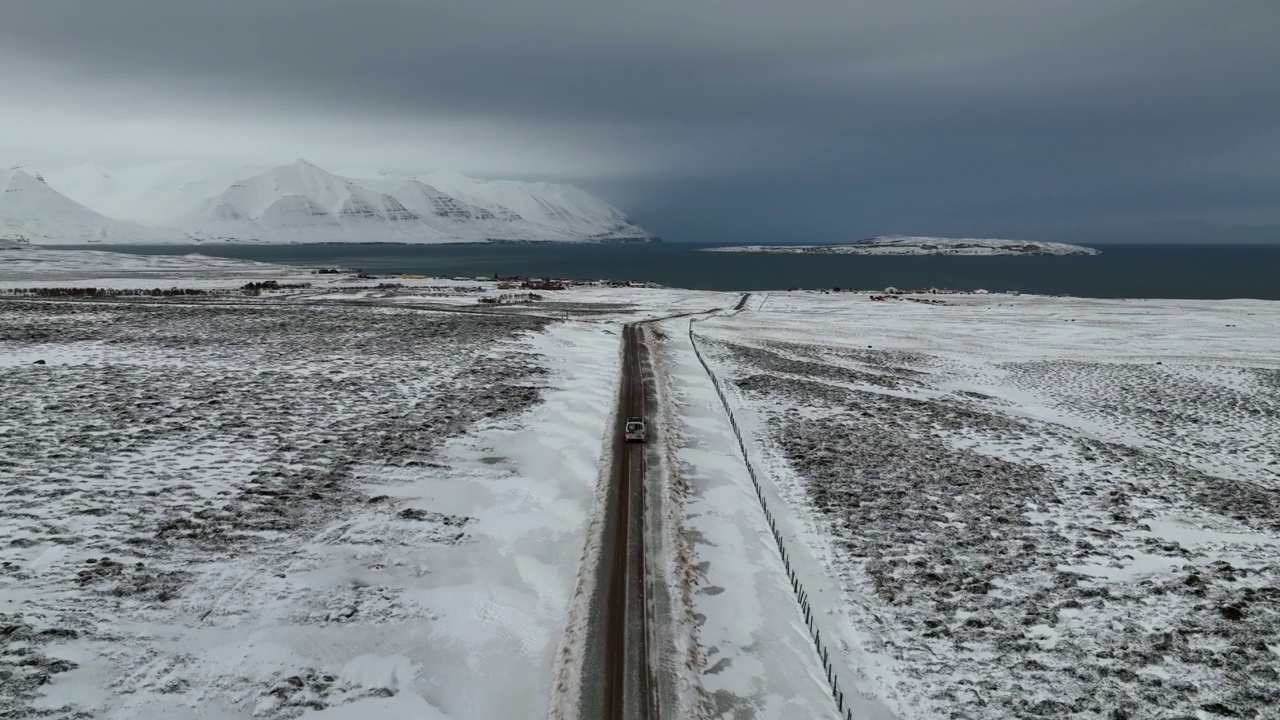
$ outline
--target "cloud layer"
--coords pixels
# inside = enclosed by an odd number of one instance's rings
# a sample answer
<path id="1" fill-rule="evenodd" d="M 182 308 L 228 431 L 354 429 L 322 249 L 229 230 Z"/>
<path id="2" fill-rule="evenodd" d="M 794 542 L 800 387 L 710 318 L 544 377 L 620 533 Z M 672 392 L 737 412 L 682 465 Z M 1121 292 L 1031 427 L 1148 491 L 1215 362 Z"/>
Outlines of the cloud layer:
<path id="1" fill-rule="evenodd" d="M 407 173 L 445 167 L 482 175 L 570 180 L 603 193 L 673 240 L 831 240 L 889 231 L 1146 239 L 1280 225 L 1280 90 L 1280 3 L 1185 0 L 1006 0 L 782 3 L 753 0 L 613 4 L 573 0 L 462 2 L 293 0 L 194 2 L 163 0 L 7 2 L 0 14 L 0 158 L 50 167 L 83 161 L 134 164 L 183 157 L 269 163 L 304 156 L 326 166 L 373 166 Z"/>

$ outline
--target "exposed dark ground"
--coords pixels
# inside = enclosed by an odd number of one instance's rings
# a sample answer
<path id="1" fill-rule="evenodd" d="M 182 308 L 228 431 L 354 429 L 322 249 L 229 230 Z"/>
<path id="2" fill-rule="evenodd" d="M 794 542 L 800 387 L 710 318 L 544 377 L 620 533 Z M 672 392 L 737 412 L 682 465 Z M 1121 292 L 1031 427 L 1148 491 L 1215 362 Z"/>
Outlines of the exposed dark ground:
<path id="1" fill-rule="evenodd" d="M 760 412 L 768 433 L 758 439 L 779 462 L 777 472 L 796 481 L 794 503 L 818 514 L 833 543 L 848 593 L 868 599 L 864 620 L 885 640 L 879 651 L 898 660 L 905 703 L 937 716 L 955 718 L 1167 718 L 1280 716 L 1280 499 L 1274 470 L 1251 480 L 1213 475 L 1198 468 L 1224 451 L 1266 466 L 1265 428 L 1280 418 L 1280 399 L 1265 367 L 1242 372 L 1248 383 L 1196 381 L 1220 369 L 1064 362 L 1007 365 L 1009 380 L 1061 400 L 1065 411 L 1113 419 L 1117 428 L 1139 426 L 1182 454 L 1166 455 L 1158 442 L 1142 446 L 1103 439 L 1010 412 L 1008 402 L 982 392 L 945 389 L 954 376 L 944 360 L 924 351 L 851 350 L 798 343 L 707 343 L 745 402 Z M 1181 429 L 1216 424 L 1222 425 L 1221 442 L 1183 442 Z M 1253 426 L 1257 434 L 1228 431 Z"/>
<path id="2" fill-rule="evenodd" d="M 262 560 L 257 572 L 270 575 L 281 551 L 356 509 L 380 508 L 389 524 L 403 524 L 416 543 L 466 543 L 468 518 L 398 506 L 392 498 L 367 496 L 352 474 L 360 466 L 417 466 L 429 473 L 439 444 L 482 422 L 513 416 L 540 402 L 542 369 L 530 355 L 497 352 L 522 332 L 543 329 L 546 319 L 500 315 L 460 315 L 337 304 L 257 307 L 152 303 L 31 302 L 12 300 L 0 306 L 0 451 L 0 512 L 6 519 L 0 541 L 0 586 L 21 599 L 0 609 L 0 714 L 6 718 L 92 716 L 73 704 L 59 707 L 34 702 L 52 679 L 77 667 L 63 647 L 72 641 L 118 655 L 122 670 L 149 659 L 144 637 L 134 637 L 148 623 L 200 622 L 235 611 L 206 582 L 205 571 L 222 563 Z M 260 717 L 293 717 L 307 707 L 324 707 L 331 693 L 348 692 L 334 678 L 296 678 L 256 689 Z M 313 622 L 365 622 L 392 603 L 384 588 L 353 586 L 346 594 L 316 601 L 332 606 Z M 186 693 L 185 680 L 175 679 L 169 692 Z"/>

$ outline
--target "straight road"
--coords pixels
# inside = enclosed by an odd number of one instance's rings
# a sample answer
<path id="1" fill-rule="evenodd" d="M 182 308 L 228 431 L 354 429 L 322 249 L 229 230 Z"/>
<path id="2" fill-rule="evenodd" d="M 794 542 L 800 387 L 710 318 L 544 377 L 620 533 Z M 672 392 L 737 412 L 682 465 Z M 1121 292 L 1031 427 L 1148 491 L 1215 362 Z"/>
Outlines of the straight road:
<path id="1" fill-rule="evenodd" d="M 596 572 L 586 639 L 584 672 L 579 703 L 579 717 L 583 720 L 659 720 L 655 669 L 650 661 L 652 651 L 644 535 L 645 507 L 645 443 L 626 443 L 622 434 L 628 416 L 646 417 L 645 350 L 640 338 L 642 322 L 622 327 L 622 362 L 614 438 L 609 441 L 612 460 L 609 485 L 604 504 L 603 543 Z M 649 425 L 650 440 L 656 429 Z"/>
<path id="2" fill-rule="evenodd" d="M 654 720 L 658 718 L 653 670 L 650 665 L 649 622 L 644 534 L 644 494 L 645 460 L 644 443 L 626 443 L 621 433 L 628 416 L 646 416 L 646 388 L 638 323 L 623 327 L 623 364 L 617 410 L 617 433 L 613 455 L 612 482 L 605 534 L 607 544 L 601 570 L 605 625 L 601 628 L 603 707 L 598 717 L 608 720 Z M 583 717 L 593 717 L 594 713 L 584 712 Z"/>
<path id="3" fill-rule="evenodd" d="M 648 421 L 646 369 L 650 366 L 646 348 L 639 338 L 644 324 L 715 311 L 683 313 L 624 326 L 622 374 L 617 407 L 616 430 L 604 533 L 605 543 L 597 576 L 596 613 L 588 641 L 588 680 L 583 697 L 582 717 L 610 720 L 659 720 L 662 715 L 657 682 L 656 643 L 651 626 L 648 565 L 645 555 L 645 480 L 646 464 L 645 443 L 626 443 L 621 432 L 629 416 L 645 417 L 650 442 L 661 430 Z M 742 296 L 733 310 L 742 310 L 750 294 Z"/>

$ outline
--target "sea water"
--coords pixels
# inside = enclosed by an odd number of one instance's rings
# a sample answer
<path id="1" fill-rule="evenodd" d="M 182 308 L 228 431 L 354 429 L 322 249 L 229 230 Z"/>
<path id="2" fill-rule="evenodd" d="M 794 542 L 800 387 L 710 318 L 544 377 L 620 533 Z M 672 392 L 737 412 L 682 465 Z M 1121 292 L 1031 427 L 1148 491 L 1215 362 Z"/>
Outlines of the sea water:
<path id="1" fill-rule="evenodd" d="M 936 287 L 963 290 L 1020 291 L 1026 293 L 1118 298 L 1247 298 L 1280 299 L 1280 245 L 1101 245 L 1101 256 L 885 256 L 773 254 L 701 252 L 710 245 L 671 243 L 626 245 L 559 244 L 493 245 L 310 244 L 306 245 L 93 245 L 84 248 L 146 254 L 202 254 L 305 266 L 336 265 L 377 274 L 406 273 L 440 276 L 491 277 L 496 275 L 649 281 L 672 287 L 727 291 L 852 288 L 870 290 L 891 286 L 904 289 Z"/>

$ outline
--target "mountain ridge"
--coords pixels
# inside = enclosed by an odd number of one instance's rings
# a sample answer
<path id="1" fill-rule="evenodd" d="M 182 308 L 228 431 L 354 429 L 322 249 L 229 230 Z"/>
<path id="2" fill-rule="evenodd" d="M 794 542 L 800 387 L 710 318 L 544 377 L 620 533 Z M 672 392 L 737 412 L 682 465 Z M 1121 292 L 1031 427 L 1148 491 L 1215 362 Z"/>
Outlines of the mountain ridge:
<path id="1" fill-rule="evenodd" d="M 20 238 L 33 244 L 77 244 L 111 242 L 177 243 L 186 240 L 186 235 L 180 231 L 161 227 L 154 227 L 108 217 L 72 200 L 51 187 L 40 173 L 20 168 L 12 168 L 0 171 L 0 237 Z"/>
<path id="2" fill-rule="evenodd" d="M 351 176 L 332 173 L 302 158 L 282 165 L 214 171 L 179 162 L 113 170 L 90 163 L 47 174 L 49 190 L 66 200 L 57 202 L 64 214 L 101 217 L 99 224 L 130 223 L 89 242 L 131 242 L 117 238 L 129 228 L 151 227 L 151 242 L 305 243 L 364 242 L 429 244 L 503 242 L 661 242 L 618 209 L 574 185 L 478 180 L 447 171 L 415 176 L 356 169 Z M 72 233 L 68 240 L 45 232 L 32 241 L 47 243 L 83 241 L 85 233 Z M 27 218 L 23 226 L 51 224 L 50 218 Z"/>

